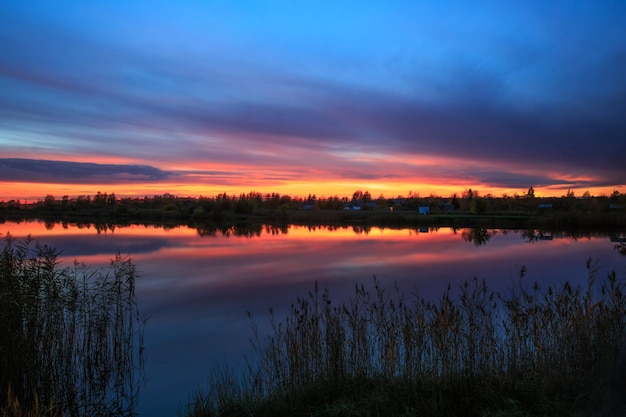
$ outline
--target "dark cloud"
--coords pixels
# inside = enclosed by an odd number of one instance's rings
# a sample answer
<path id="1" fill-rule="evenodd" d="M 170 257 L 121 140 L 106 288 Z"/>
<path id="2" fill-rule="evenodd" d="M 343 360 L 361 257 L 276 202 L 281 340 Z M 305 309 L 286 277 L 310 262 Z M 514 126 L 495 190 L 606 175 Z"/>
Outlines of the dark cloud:
<path id="1" fill-rule="evenodd" d="M 604 102 L 612 102 L 613 117 L 609 114 L 602 118 L 590 116 L 583 112 L 564 113 L 558 109 L 518 109 L 513 106 L 506 107 L 486 95 L 483 99 L 455 100 L 442 104 L 421 102 L 418 98 L 409 98 L 368 91 L 345 90 L 336 86 L 328 89 L 328 97 L 324 102 L 310 103 L 310 108 L 297 109 L 291 106 L 263 105 L 234 105 L 224 113 L 212 112 L 189 114 L 189 119 L 195 119 L 209 131 L 236 132 L 248 137 L 262 137 L 263 141 L 288 144 L 304 141 L 310 146 L 324 147 L 340 141 L 344 147 L 360 150 L 396 152 L 412 155 L 443 156 L 487 164 L 507 165 L 535 170 L 603 177 L 609 183 L 621 183 L 626 176 L 626 168 L 621 161 L 626 152 L 626 121 L 616 113 L 626 114 L 626 104 L 621 105 L 623 112 L 616 112 L 614 108 L 620 101 L 610 96 Z M 588 106 L 595 109 L 609 106 L 600 100 Z"/>
<path id="2" fill-rule="evenodd" d="M 504 188 L 523 189 L 530 186 L 537 187 L 549 187 L 557 185 L 561 185 L 571 188 L 579 186 L 602 186 L 608 184 L 587 183 L 572 181 L 561 178 L 553 178 L 549 176 L 549 172 L 539 172 L 530 174 L 491 169 L 492 170 L 468 168 L 464 170 L 464 173 L 474 180 L 489 186 L 499 188 Z"/>
<path id="3" fill-rule="evenodd" d="M 118 183 L 140 181 L 144 182 L 161 181 L 170 178 L 172 174 L 154 167 L 145 165 L 111 164 L 83 163 L 62 161 L 10 158 L 1 158 L 0 163 L 0 181 L 33 182 L 46 182 L 51 183 L 55 182 L 84 184 L 101 183 Z"/>

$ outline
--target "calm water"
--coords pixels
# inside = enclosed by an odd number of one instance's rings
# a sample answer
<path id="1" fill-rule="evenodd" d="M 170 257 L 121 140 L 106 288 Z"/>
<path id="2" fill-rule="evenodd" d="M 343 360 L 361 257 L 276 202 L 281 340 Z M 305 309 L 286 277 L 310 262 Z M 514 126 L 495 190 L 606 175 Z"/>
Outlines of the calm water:
<path id="1" fill-rule="evenodd" d="M 330 289 L 331 298 L 338 302 L 348 297 L 356 283 L 371 283 L 374 274 L 387 287 L 395 283 L 408 293 L 416 289 L 422 296 L 437 298 L 448 285 L 474 277 L 484 278 L 491 289 L 504 292 L 519 276 L 520 269 L 525 266 L 528 280 L 550 283 L 569 281 L 580 282 L 586 279 L 585 261 L 589 258 L 598 261 L 603 273 L 614 270 L 619 274 L 626 274 L 626 258 L 613 248 L 617 245 L 606 236 L 575 239 L 557 236 L 530 239 L 515 231 L 490 230 L 487 234 L 447 228 L 415 230 L 372 229 L 367 233 L 359 229 L 347 228 L 338 229 L 295 227 L 281 230 L 265 228 L 250 237 L 238 236 L 236 232 L 204 231 L 201 236 L 197 230 L 182 227 L 166 230 L 154 227 L 134 226 L 98 232 L 95 228 L 62 227 L 58 224 L 51 228 L 41 223 L 0 223 L 0 232 L 20 239 L 30 235 L 36 240 L 61 250 L 64 264 L 69 266 L 75 259 L 94 267 L 106 265 L 116 252 L 130 255 L 138 269 L 137 293 L 140 309 L 149 318 L 145 332 L 147 383 L 140 395 L 140 416 L 175 416 L 192 391 L 204 387 L 211 366 L 216 361 L 226 360 L 233 363 L 250 351 L 248 310 L 255 315 L 262 331 L 267 331 L 267 312 L 270 306 L 281 317 L 297 296 L 305 296 L 314 286 L 315 281 Z"/>

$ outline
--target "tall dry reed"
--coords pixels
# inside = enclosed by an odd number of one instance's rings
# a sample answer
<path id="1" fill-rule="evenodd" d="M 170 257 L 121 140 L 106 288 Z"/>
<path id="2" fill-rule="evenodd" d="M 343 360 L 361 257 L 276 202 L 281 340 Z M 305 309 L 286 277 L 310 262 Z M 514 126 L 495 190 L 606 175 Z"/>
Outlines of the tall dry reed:
<path id="1" fill-rule="evenodd" d="M 400 404 L 407 410 L 426 415 L 454 412 L 460 415 L 483 415 L 496 408 L 522 405 L 532 408 L 542 401 L 564 408 L 579 406 L 600 408 L 616 401 L 615 389 L 626 390 L 626 382 L 618 373 L 624 369 L 626 354 L 626 280 L 618 278 L 614 272 L 601 280 L 596 264 L 587 261 L 587 285 L 562 284 L 543 287 L 536 283 L 528 283 L 523 268 L 519 280 L 507 294 L 497 294 L 489 290 L 484 281 L 474 278 L 455 288 L 449 286 L 438 301 L 431 301 L 414 292 L 409 296 L 395 287 L 387 291 L 375 277 L 372 287 L 357 285 L 351 298 L 339 305 L 334 305 L 328 293 L 317 286 L 304 298 L 297 298 L 284 322 L 272 317 L 272 332 L 265 340 L 255 332 L 255 354 L 240 373 L 225 366 L 214 373 L 209 393 L 197 394 L 192 402 L 198 406 L 187 415 L 250 415 L 295 414 L 304 407 L 310 416 L 315 407 L 308 402 L 315 398 L 327 404 L 339 398 L 363 398 L 365 393 L 385 391 L 386 405 L 376 411 L 388 415 L 403 415 L 404 410 L 390 410 Z M 361 412 L 371 413 L 372 404 L 368 404 Z M 549 415 L 546 410 L 537 408 L 535 413 Z M 450 409 L 452 403 L 457 403 L 455 411 Z"/>
<path id="2" fill-rule="evenodd" d="M 77 263 L 70 267 L 60 267 L 58 259 L 58 252 L 50 247 L 33 243 L 29 239 L 19 244 L 8 235 L 0 249 L 0 416 L 34 415 L 67 416 L 121 416 L 132 415 L 136 403 L 142 366 L 143 322 L 139 314 L 134 290 L 136 274 L 135 267 L 128 258 L 118 255 L 111 261 L 110 270 L 91 270 Z"/>

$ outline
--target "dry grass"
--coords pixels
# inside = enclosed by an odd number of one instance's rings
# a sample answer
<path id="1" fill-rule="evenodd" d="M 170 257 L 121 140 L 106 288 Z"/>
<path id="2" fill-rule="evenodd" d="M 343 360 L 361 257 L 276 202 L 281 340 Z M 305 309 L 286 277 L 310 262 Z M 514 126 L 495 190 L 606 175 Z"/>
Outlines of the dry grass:
<path id="1" fill-rule="evenodd" d="M 626 282 L 612 273 L 600 280 L 597 267 L 589 261 L 587 285 L 541 286 L 527 283 L 522 269 L 519 281 L 506 295 L 490 292 L 484 280 L 472 279 L 453 289 L 450 285 L 438 301 L 432 302 L 414 293 L 408 296 L 396 288 L 388 293 L 375 278 L 372 287 L 356 286 L 353 296 L 343 304 L 334 305 L 328 293 L 316 287 L 306 298 L 297 298 L 284 322 L 272 319 L 273 332 L 266 340 L 255 333 L 255 353 L 240 370 L 223 365 L 215 369 L 208 393 L 196 393 L 187 411 L 186 416 L 367 415 L 395 416 L 412 415 L 429 416 L 450 415 L 477 416 L 584 415 L 608 416 L 616 410 L 624 411 L 626 340 Z"/>
<path id="2" fill-rule="evenodd" d="M 133 415 L 139 384 L 136 370 L 142 368 L 141 352 L 142 348 L 143 322 L 139 316 L 134 290 L 135 269 L 130 260 L 118 255 L 112 260 L 109 271 L 87 269 L 84 265 L 76 264 L 71 268 L 60 268 L 55 250 L 47 246 L 34 245 L 30 240 L 17 244 L 8 235 L 0 251 L 0 416 L 118 416 Z"/>

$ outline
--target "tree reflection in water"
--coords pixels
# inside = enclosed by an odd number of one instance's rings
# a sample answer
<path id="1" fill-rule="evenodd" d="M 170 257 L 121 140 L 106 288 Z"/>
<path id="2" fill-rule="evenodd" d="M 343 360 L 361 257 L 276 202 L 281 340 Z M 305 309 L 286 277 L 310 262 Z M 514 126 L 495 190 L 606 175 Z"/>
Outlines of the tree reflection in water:
<path id="1" fill-rule="evenodd" d="M 463 230 L 461 235 L 464 241 L 473 242 L 475 246 L 482 246 L 487 244 L 487 243 L 496 232 L 496 229 L 474 228 L 470 228 Z"/>
<path id="2" fill-rule="evenodd" d="M 234 224 L 225 224 L 227 225 L 209 224 L 201 225 L 196 227 L 197 232 L 200 237 L 215 237 L 219 235 L 226 237 L 232 236 L 241 237 L 259 237 L 264 233 L 268 235 L 274 235 L 287 234 L 289 226 L 286 224 L 276 225 L 253 223 L 238 223 Z"/>

